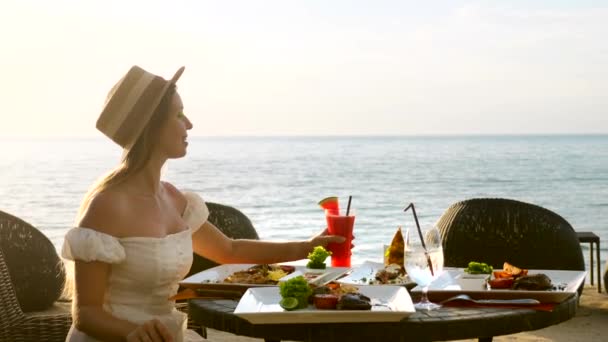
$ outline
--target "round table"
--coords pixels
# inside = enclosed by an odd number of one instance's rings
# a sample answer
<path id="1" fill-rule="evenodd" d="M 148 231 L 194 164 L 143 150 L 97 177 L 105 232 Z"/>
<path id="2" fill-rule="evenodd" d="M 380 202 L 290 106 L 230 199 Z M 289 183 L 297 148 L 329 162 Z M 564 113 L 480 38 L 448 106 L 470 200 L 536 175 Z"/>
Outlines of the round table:
<path id="1" fill-rule="evenodd" d="M 570 319 L 575 315 L 579 296 L 575 295 L 556 305 L 552 311 L 544 311 L 520 308 L 510 309 L 491 307 L 476 308 L 464 307 L 444 307 L 438 310 L 427 312 L 418 311 L 400 322 L 379 323 L 273 324 L 253 324 L 233 314 L 239 300 L 223 299 L 190 299 L 189 304 L 189 316 L 197 323 L 213 329 L 251 337 L 263 338 L 269 341 L 291 340 L 300 341 L 374 341 L 378 340 L 393 341 L 423 341 L 464 339 L 477 338 L 481 341 L 491 341 L 493 336 L 505 335 L 544 328 Z"/>

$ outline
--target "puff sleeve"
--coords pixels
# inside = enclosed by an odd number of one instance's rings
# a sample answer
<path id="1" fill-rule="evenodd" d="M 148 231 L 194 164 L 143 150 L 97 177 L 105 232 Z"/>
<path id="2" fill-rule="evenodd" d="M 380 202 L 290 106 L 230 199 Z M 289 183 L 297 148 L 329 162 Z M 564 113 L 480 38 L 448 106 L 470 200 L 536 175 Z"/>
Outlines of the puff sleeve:
<path id="1" fill-rule="evenodd" d="M 114 264 L 121 263 L 126 257 L 125 250 L 116 237 L 87 228 L 76 227 L 69 230 L 65 237 L 62 249 L 62 257 L 69 260 L 79 260 L 87 262 L 92 261 L 99 261 Z"/>
<path id="2" fill-rule="evenodd" d="M 192 233 L 196 232 L 200 227 L 204 223 L 208 220 L 209 212 L 204 200 L 197 194 L 192 192 L 184 192 L 187 202 L 186 208 L 182 216 L 188 225 Z"/>

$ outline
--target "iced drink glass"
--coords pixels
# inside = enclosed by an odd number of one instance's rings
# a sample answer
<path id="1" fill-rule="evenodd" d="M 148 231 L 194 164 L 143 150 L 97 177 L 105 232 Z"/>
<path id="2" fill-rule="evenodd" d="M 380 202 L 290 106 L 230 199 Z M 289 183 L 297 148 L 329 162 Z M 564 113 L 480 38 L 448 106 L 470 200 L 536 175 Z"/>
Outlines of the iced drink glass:
<path id="1" fill-rule="evenodd" d="M 334 235 L 339 235 L 344 237 L 347 239 L 342 243 L 331 243 L 327 245 L 328 250 L 332 252 L 331 261 L 332 267 L 351 267 L 351 246 L 355 216 L 353 210 L 350 211 L 348 216 L 338 214 L 334 211 L 326 210 L 326 220 L 329 234 Z"/>

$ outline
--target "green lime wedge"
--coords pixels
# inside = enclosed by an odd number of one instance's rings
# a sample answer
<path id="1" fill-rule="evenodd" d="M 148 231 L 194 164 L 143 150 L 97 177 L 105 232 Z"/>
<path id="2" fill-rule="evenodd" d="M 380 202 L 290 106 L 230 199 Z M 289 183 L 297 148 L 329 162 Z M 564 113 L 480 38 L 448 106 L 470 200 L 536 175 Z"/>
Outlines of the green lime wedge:
<path id="1" fill-rule="evenodd" d="M 298 306 L 298 299 L 293 297 L 285 297 L 279 303 L 281 307 L 288 311 L 296 309 Z"/>

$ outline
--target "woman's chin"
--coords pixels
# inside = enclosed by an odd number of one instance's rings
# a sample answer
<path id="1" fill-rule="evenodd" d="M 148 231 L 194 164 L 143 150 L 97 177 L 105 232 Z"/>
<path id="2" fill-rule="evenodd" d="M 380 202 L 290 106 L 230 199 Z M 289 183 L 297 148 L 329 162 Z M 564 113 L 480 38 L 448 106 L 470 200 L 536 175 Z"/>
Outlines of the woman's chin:
<path id="1" fill-rule="evenodd" d="M 184 149 L 181 151 L 176 151 L 175 153 L 171 153 L 169 157 L 169 159 L 177 159 L 185 157 L 187 153 L 187 151 L 188 150 Z"/>

